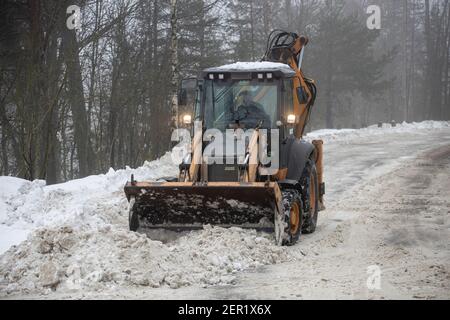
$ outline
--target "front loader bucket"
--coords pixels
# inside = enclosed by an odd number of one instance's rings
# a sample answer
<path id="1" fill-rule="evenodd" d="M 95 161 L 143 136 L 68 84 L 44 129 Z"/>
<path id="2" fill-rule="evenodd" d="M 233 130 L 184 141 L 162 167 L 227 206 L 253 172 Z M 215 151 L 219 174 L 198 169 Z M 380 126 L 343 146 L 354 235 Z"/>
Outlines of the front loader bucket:
<path id="1" fill-rule="evenodd" d="M 199 229 L 208 224 L 227 228 L 232 227 L 253 228 L 269 232 L 274 230 L 275 213 L 280 192 L 277 183 L 231 183 L 225 182 L 200 185 L 191 183 L 155 182 L 136 182 L 125 185 L 125 192 L 130 202 L 130 230 L 144 232 L 148 229 L 156 229 L 160 228 L 178 231 Z"/>

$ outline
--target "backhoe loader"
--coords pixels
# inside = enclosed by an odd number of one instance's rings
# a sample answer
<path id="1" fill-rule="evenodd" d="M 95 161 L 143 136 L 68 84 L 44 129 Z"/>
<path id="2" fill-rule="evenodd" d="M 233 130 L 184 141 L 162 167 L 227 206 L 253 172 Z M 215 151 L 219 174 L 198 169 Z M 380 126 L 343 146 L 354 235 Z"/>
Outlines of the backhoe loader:
<path id="1" fill-rule="evenodd" d="M 190 150 L 179 164 L 179 173 L 176 181 L 142 182 L 135 181 L 133 175 L 125 186 L 125 193 L 130 204 L 129 227 L 131 231 L 144 232 L 150 229 L 163 229 L 177 231 L 200 229 L 207 224 L 226 228 L 231 227 L 252 228 L 273 233 L 277 245 L 294 245 L 302 233 L 313 233 L 316 228 L 319 211 L 324 209 L 325 185 L 323 181 L 323 141 L 306 142 L 303 137 L 317 94 L 315 81 L 304 76 L 301 68 L 304 52 L 308 42 L 307 37 L 276 29 L 270 34 L 264 56 L 260 62 L 238 63 L 204 70 L 197 81 L 194 109 L 180 116 L 193 135 Z M 224 147 L 226 152 L 211 149 L 211 145 L 230 144 L 230 138 L 232 147 Z M 261 153 L 263 147 L 270 159 L 263 163 Z M 217 139 L 217 134 L 230 133 L 223 139 Z M 242 148 L 235 147 L 240 141 Z"/>

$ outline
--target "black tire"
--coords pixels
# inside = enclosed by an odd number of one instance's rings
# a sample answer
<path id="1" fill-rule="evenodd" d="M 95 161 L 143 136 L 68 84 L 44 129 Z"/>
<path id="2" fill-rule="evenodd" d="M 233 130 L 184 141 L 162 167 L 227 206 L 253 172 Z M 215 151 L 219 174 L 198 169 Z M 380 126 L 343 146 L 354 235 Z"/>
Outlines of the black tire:
<path id="1" fill-rule="evenodd" d="M 135 232 L 138 230 L 139 226 L 139 222 L 137 213 L 135 209 L 136 207 L 134 198 L 130 200 L 129 219 L 129 230 Z"/>
<path id="2" fill-rule="evenodd" d="M 311 234 L 315 232 L 317 225 L 318 220 L 319 204 L 319 188 L 317 171 L 314 160 L 310 159 L 307 163 L 301 182 L 303 192 L 302 193 L 302 198 L 304 205 L 305 219 L 302 230 L 303 234 Z"/>
<path id="3" fill-rule="evenodd" d="M 290 190 L 286 190 L 282 191 L 285 226 L 284 235 L 282 245 L 287 246 L 291 246 L 297 243 L 299 239 L 302 232 L 303 214 L 303 205 L 300 192 L 294 189 Z"/>

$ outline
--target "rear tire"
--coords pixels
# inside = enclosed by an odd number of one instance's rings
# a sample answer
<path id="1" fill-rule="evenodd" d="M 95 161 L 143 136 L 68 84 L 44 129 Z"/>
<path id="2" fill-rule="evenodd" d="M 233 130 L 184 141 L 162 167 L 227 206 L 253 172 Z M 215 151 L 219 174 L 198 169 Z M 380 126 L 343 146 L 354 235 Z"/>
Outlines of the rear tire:
<path id="1" fill-rule="evenodd" d="M 138 230 L 139 226 L 139 222 L 137 214 L 134 209 L 135 209 L 135 199 L 133 196 L 130 200 L 129 205 L 129 230 L 135 232 Z"/>
<path id="2" fill-rule="evenodd" d="M 293 189 L 291 190 L 286 190 L 282 191 L 283 198 L 284 220 L 285 224 L 284 235 L 282 245 L 291 246 L 295 244 L 299 239 L 302 232 L 303 214 L 303 205 L 299 191 Z"/>
<path id="3" fill-rule="evenodd" d="M 305 205 L 304 209 L 307 214 L 305 220 L 302 230 L 303 234 L 311 234 L 315 232 L 317 226 L 319 207 L 319 188 L 317 170 L 314 161 L 310 159 L 307 164 L 302 178 L 302 187 L 303 191 L 302 196 L 303 202 Z"/>

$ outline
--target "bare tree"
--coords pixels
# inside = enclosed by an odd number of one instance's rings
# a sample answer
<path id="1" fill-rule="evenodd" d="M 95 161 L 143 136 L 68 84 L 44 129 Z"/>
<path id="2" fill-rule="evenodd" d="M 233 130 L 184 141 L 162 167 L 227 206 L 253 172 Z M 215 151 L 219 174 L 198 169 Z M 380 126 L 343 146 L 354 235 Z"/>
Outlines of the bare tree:
<path id="1" fill-rule="evenodd" d="M 171 66 L 171 94 L 170 101 L 171 107 L 170 109 L 172 114 L 171 121 L 171 125 L 172 129 L 176 129 L 178 122 L 178 94 L 177 94 L 179 78 L 178 61 L 178 36 L 177 32 L 178 16 L 178 7 L 177 9 L 178 0 L 170 0 L 171 17 L 170 21 L 171 33 L 171 58 L 170 62 Z"/>

